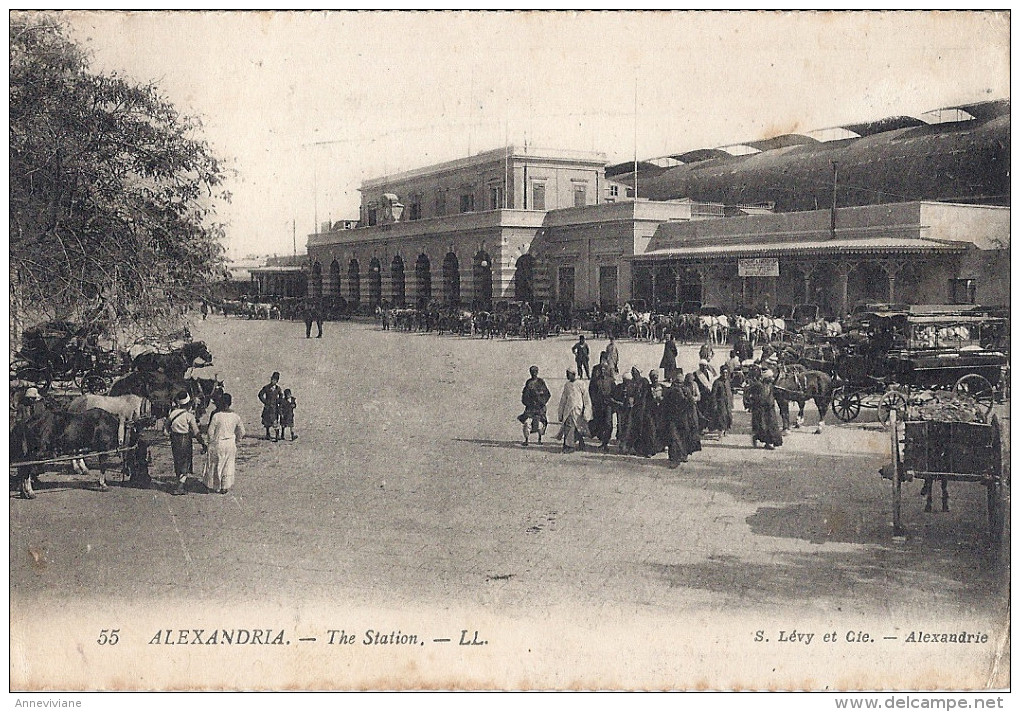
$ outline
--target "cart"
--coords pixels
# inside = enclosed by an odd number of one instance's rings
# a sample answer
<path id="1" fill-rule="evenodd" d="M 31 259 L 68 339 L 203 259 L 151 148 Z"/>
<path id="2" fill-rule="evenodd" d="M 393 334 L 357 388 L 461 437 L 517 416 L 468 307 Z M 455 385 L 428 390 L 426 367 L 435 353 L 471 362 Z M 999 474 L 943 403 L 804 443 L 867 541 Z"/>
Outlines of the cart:
<path id="1" fill-rule="evenodd" d="M 876 408 L 881 423 L 888 424 L 890 411 L 897 409 L 909 416 L 909 410 L 930 401 L 934 392 L 953 392 L 965 395 L 980 403 L 987 418 L 996 399 L 1001 399 L 1007 380 L 1003 375 L 1008 368 L 1008 356 L 999 337 L 1005 328 L 1008 332 L 1008 317 L 970 310 L 965 311 L 928 307 L 892 311 L 859 313 L 855 315 L 855 324 L 846 336 L 836 365 L 837 387 L 833 395 L 833 411 L 844 423 L 854 420 L 864 408 Z"/>
<path id="2" fill-rule="evenodd" d="M 977 483 L 986 487 L 988 531 L 991 541 L 998 542 L 1002 540 L 1005 518 L 1005 486 L 1002 463 L 1001 432 L 997 418 L 993 417 L 990 423 L 966 422 L 947 422 L 935 420 L 907 420 L 897 424 L 898 409 L 893 409 L 890 414 L 890 435 L 893 471 L 899 475 L 893 478 L 893 526 L 895 535 L 900 536 L 905 533 L 901 521 L 901 482 L 921 479 L 926 483 L 922 492 L 927 494 L 926 511 L 931 511 L 931 502 L 936 481 L 942 484 L 942 511 L 948 511 L 947 483 L 951 481 Z"/>

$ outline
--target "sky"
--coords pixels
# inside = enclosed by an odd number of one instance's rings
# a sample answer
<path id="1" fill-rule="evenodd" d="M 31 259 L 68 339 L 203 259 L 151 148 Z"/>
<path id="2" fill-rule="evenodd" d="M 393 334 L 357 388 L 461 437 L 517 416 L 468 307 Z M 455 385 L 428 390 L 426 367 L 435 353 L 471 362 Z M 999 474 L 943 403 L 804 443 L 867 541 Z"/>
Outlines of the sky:
<path id="1" fill-rule="evenodd" d="M 670 13 L 248 12 L 58 12 L 92 56 L 94 69 L 153 83 L 185 113 L 202 118 L 206 139 L 233 172 L 229 187 L 234 199 L 217 214 L 226 225 L 229 255 L 290 254 L 295 237 L 299 253 L 318 222 L 358 217 L 361 181 L 509 145 L 602 151 L 612 163 L 758 139 L 1009 96 L 1009 13 L 681 12 Z"/>

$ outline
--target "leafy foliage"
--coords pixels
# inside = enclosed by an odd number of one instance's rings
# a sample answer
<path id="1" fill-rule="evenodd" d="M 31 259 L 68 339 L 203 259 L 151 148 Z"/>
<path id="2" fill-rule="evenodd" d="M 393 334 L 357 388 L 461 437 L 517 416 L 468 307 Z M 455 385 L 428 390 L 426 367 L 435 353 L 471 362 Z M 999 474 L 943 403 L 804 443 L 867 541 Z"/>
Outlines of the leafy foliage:
<path id="1" fill-rule="evenodd" d="M 200 136 L 201 122 L 182 115 L 150 85 L 139 86 L 119 76 L 92 73 L 85 51 L 69 39 L 65 28 L 51 17 L 13 14 L 10 25 L 10 227 L 12 320 L 57 317 L 100 322 L 110 331 L 129 327 L 150 332 L 158 325 L 173 325 L 181 303 L 195 298 L 202 285 L 222 273 L 222 227 L 213 222 L 215 204 L 230 197 L 223 189 L 224 171 Z"/>

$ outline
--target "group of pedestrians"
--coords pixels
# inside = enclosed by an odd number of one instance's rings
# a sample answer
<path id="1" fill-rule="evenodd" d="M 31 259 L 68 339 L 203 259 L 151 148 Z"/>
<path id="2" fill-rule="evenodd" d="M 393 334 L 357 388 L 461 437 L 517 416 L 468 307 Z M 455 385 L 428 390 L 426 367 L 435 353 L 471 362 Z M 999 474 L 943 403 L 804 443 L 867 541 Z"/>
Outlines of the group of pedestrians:
<path id="1" fill-rule="evenodd" d="M 287 428 L 290 429 L 291 441 L 297 440 L 297 436 L 294 426 L 295 421 L 296 399 L 293 395 L 291 389 L 284 389 L 279 385 L 280 377 L 280 372 L 273 372 L 268 383 L 258 392 L 258 397 L 263 406 L 261 420 L 266 433 L 265 439 L 277 442 L 285 438 Z"/>
<path id="2" fill-rule="evenodd" d="M 667 336 L 659 369 L 650 370 L 647 377 L 635 365 L 620 378 L 618 349 L 612 337 L 597 364 L 589 369 L 590 345 L 582 335 L 571 348 L 576 367 L 568 368 L 556 415 L 562 426 L 558 435 L 564 452 L 583 449 L 587 440 L 597 441 L 600 450 L 607 451 L 614 437 L 621 453 L 649 458 L 663 451 L 668 451 L 670 467 L 677 467 L 702 449 L 702 435 L 715 432 L 722 439 L 732 430 L 734 397 L 731 375 L 738 367 L 748 371 L 744 399 L 745 408 L 751 413 L 752 440 L 755 447 L 760 441 L 768 450 L 783 444 L 773 389 L 774 373 L 771 361 L 746 369 L 734 350 L 730 359 L 717 370 L 711 364 L 714 354 L 710 343 L 700 347 L 698 369 L 686 374 L 677 364 L 679 350 L 672 335 Z M 530 435 L 537 435 L 540 444 L 548 426 L 548 404 L 552 396 L 537 367 L 531 365 L 529 378 L 522 392 L 524 411 L 518 418 L 522 425 L 523 446 L 530 444 Z"/>
<path id="3" fill-rule="evenodd" d="M 185 495 L 187 478 L 193 474 L 194 441 L 200 445 L 202 454 L 207 455 L 201 480 L 207 491 L 226 495 L 234 483 L 237 448 L 246 434 L 239 415 L 232 410 L 232 396 L 228 393 L 217 394 L 212 402 L 215 408 L 204 434 L 195 414 L 195 401 L 187 391 L 181 391 L 177 396 L 173 406 L 164 422 L 164 432 L 169 435 L 177 485 L 171 494 Z"/>

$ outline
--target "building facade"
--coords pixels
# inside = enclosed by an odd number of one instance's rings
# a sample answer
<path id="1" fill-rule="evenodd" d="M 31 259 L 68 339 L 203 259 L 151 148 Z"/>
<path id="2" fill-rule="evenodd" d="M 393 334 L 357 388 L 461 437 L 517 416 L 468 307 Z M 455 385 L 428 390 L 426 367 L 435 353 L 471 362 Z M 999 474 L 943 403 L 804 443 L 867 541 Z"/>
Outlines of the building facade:
<path id="1" fill-rule="evenodd" d="M 340 222 L 308 237 L 307 294 L 370 308 L 380 304 L 419 306 L 432 303 L 488 309 L 501 300 L 566 305 L 576 309 L 612 309 L 634 299 L 658 309 L 674 309 L 688 302 L 728 309 L 759 310 L 781 304 L 817 304 L 825 314 L 843 315 L 862 302 L 1009 304 L 1009 207 L 920 201 L 777 213 L 770 201 L 741 205 L 677 199 L 659 201 L 633 197 L 627 186 L 606 178 L 603 154 L 554 151 L 524 151 L 508 148 L 364 182 L 358 226 Z"/>

